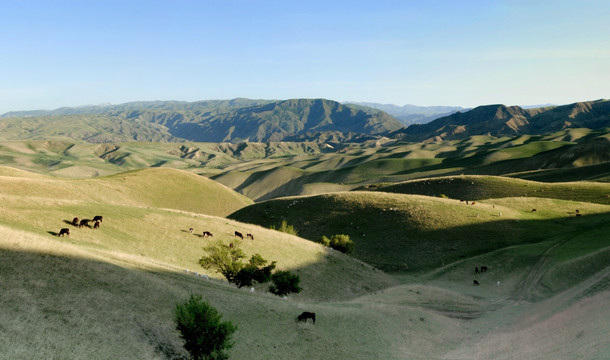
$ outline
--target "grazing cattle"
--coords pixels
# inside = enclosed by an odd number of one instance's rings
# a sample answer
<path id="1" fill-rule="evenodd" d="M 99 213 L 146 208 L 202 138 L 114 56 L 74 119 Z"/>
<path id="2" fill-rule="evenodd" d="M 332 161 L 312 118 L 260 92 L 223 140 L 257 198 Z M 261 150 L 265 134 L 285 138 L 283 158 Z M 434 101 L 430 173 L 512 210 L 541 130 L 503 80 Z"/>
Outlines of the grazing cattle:
<path id="1" fill-rule="evenodd" d="M 100 222 L 98 221 L 97 220 L 94 224 L 93 229 L 98 229 L 100 226 Z"/>
<path id="2" fill-rule="evenodd" d="M 581 213 L 580 212 L 579 209 L 576 209 L 575 212 L 577 214 Z"/>
<path id="3" fill-rule="evenodd" d="M 530 211 L 533 212 L 537 212 L 537 210 L 538 209 L 534 208 Z"/>
<path id="4" fill-rule="evenodd" d="M 203 233 L 203 237 L 213 237 L 213 234 L 212 233 L 208 231 L 204 231 Z"/>
<path id="5" fill-rule="evenodd" d="M 80 218 L 77 217 L 73 218 L 72 223 L 73 226 L 78 226 L 79 224 L 79 219 Z"/>
<path id="6" fill-rule="evenodd" d="M 247 235 L 246 233 L 246 237 L 249 239 L 254 240 L 254 236 L 252 234 L 248 233 Z"/>
<path id="7" fill-rule="evenodd" d="M 476 280 L 473 280 L 473 285 L 477 286 L 481 284 Z"/>
<path id="8" fill-rule="evenodd" d="M 84 226 L 89 227 L 90 227 L 89 222 L 92 220 L 88 219 L 81 219 L 79 224 L 79 228 Z"/>
<path id="9" fill-rule="evenodd" d="M 478 274 L 479 272 L 479 268 L 477 267 L 475 267 L 475 274 Z"/>
<path id="10" fill-rule="evenodd" d="M 92 221 L 96 222 L 95 221 L 103 222 L 103 216 L 99 215 L 97 215 L 93 217 Z"/>
<path id="11" fill-rule="evenodd" d="M 471 205 L 475 205 L 476 203 L 477 202 L 473 201 L 472 200 Z"/>
<path id="12" fill-rule="evenodd" d="M 314 312 L 303 312 L 297 317 L 297 321 L 303 321 L 306 323 L 307 323 L 307 319 L 312 319 L 313 324 L 315 324 L 315 320 L 316 316 Z"/>
<path id="13" fill-rule="evenodd" d="M 481 266 L 481 272 L 485 272 L 489 269 L 488 268 L 487 266 Z"/>
<path id="14" fill-rule="evenodd" d="M 191 226 L 189 229 L 190 234 L 192 234 L 194 230 Z"/>
<path id="15" fill-rule="evenodd" d="M 60 229 L 60 230 L 58 234 L 58 236 L 62 236 L 63 237 L 65 235 L 69 236 L 70 235 L 70 231 L 69 228 L 64 228 Z"/>
<path id="16" fill-rule="evenodd" d="M 234 234 L 234 236 L 242 239 L 243 241 L 243 234 L 237 231 L 235 231 Z"/>

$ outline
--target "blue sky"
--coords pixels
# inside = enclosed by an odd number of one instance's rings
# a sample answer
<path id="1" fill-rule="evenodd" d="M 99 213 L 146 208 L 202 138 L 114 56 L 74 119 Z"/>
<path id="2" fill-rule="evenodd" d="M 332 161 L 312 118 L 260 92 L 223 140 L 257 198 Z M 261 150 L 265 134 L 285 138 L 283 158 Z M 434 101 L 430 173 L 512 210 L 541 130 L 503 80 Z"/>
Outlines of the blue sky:
<path id="1" fill-rule="evenodd" d="M 50 109 L 66 106 L 146 100 L 181 100 L 188 101 L 242 97 L 266 99 L 323 98 L 341 101 L 363 101 L 398 104 L 472 106 L 495 103 L 527 105 L 551 103 L 560 104 L 610 97 L 610 2 L 606 0 L 554 1 L 409 1 L 262 1 L 256 0 L 72 1 L 0 0 L 0 113 L 17 110 Z"/>

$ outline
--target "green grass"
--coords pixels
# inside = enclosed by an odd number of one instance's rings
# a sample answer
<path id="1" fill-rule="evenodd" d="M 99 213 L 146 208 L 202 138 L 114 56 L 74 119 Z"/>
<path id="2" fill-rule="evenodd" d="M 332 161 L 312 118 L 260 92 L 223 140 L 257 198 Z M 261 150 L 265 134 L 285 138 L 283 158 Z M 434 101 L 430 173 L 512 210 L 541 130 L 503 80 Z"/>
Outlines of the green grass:
<path id="1" fill-rule="evenodd" d="M 443 194 L 453 199 L 466 200 L 478 200 L 508 197 L 520 197 L 551 198 L 583 202 L 590 202 L 602 204 L 610 204 L 610 185 L 605 183 L 587 182 L 549 183 L 494 176 L 483 176 L 462 175 L 455 176 L 413 180 L 395 184 L 379 184 L 367 186 L 363 189 L 406 194 L 415 194 L 431 196 L 439 196 Z"/>
<path id="2" fill-rule="evenodd" d="M 438 193 L 437 197 L 381 192 L 358 191 L 278 199 L 256 203 L 206 178 L 185 171 L 163 168 L 146 169 L 87 179 L 68 179 L 41 175 L 0 166 L 0 330 L 0 346 L 3 358 L 110 358 L 179 359 L 185 356 L 172 322 L 173 306 L 193 293 L 200 294 L 238 327 L 231 356 L 235 359 L 293 358 L 298 359 L 349 359 L 536 358 L 546 359 L 607 358 L 610 354 L 605 337 L 609 330 L 608 258 L 610 249 L 609 204 L 594 200 L 605 193 L 607 183 L 545 184 L 498 177 L 460 177 L 425 180 L 418 189 Z M 278 261 L 278 267 L 299 274 L 304 292 L 284 300 L 268 293 L 258 284 L 254 293 L 229 285 L 213 272 L 209 281 L 194 276 L 192 271 L 206 272 L 196 264 L 207 240 L 197 235 L 206 229 L 225 242 L 234 241 L 233 232 L 252 233 L 256 240 L 242 243 L 247 256 L 259 252 L 265 259 Z M 284 186 L 300 186 L 302 191 L 327 191 L 341 186 L 331 182 L 334 171 L 313 172 L 294 178 L 300 167 L 272 170 L 277 164 L 263 159 L 251 164 L 233 164 L 247 173 L 253 187 L 286 171 Z M 306 240 L 341 233 L 350 235 L 357 247 L 353 258 Z M 73 217 L 88 217 L 105 215 L 101 229 L 75 228 L 65 223 Z M 294 226 L 302 238 L 267 229 L 268 225 L 280 226 L 282 219 Z M 293 322 L 301 311 L 316 311 L 316 325 Z M 391 151 L 382 154 L 400 154 L 391 161 L 372 161 L 384 168 L 409 155 Z M 77 151 L 54 144 L 48 148 L 56 153 Z M 474 276 L 474 266 L 488 265 L 490 271 Z M 55 236 L 62 226 L 72 229 L 69 237 Z M 458 200 L 464 194 L 477 201 L 470 206 Z M 270 172 L 267 180 L 256 172 L 261 166 Z M 441 191 L 458 196 L 454 199 L 439 198 Z M 376 152 L 363 151 L 360 156 L 380 155 Z M 307 176 L 318 177 L 316 182 L 306 181 Z M 455 181 L 464 178 L 476 184 Z M 482 285 L 471 285 L 475 277 Z"/>
<path id="3" fill-rule="evenodd" d="M 521 244 L 541 242 L 551 236 L 597 226 L 608 220 L 608 207 L 603 205 L 539 198 L 510 198 L 489 200 L 472 205 L 449 199 L 377 192 L 352 192 L 272 200 L 252 205 L 231 214 L 230 218 L 263 226 L 277 225 L 283 220 L 294 226 L 305 239 L 316 240 L 323 235 L 348 234 L 355 244 L 354 257 L 390 272 L 419 272 L 442 266 L 466 257 L 474 256 L 505 247 Z M 574 211 L 578 208 L 586 215 L 576 219 Z M 531 212 L 531 208 L 538 208 L 536 213 Z"/>

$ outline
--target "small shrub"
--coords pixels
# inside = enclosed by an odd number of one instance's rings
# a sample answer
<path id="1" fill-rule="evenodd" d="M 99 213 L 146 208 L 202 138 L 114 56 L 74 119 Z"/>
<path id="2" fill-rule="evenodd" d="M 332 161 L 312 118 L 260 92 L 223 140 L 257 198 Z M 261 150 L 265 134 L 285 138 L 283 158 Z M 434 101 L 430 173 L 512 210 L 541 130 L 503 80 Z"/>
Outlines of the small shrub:
<path id="1" fill-rule="evenodd" d="M 185 341 L 184 347 L 195 360 L 205 359 L 203 360 L 213 359 L 220 360 L 228 359 L 227 351 L 235 344 L 231 341 L 232 334 L 238 329 L 230 322 L 220 322 L 222 315 L 218 314 L 217 310 L 209 304 L 202 300 L 201 296 L 191 295 L 187 302 L 183 304 L 177 304 L 175 308 L 174 317 L 176 328 L 180 333 L 180 337 Z"/>
<path id="2" fill-rule="evenodd" d="M 331 242 L 329 238 L 325 236 L 322 236 L 321 238 L 317 240 L 317 242 L 327 247 L 331 245 Z"/>
<path id="3" fill-rule="evenodd" d="M 273 225 L 272 225 L 269 227 L 270 229 L 279 231 L 293 235 L 297 236 L 298 235 L 298 231 L 295 229 L 293 225 L 288 225 L 286 220 L 283 220 L 279 228 L 277 228 Z"/>
<path id="4" fill-rule="evenodd" d="M 278 271 L 272 275 L 271 279 L 273 284 L 269 287 L 269 291 L 274 294 L 280 296 L 284 296 L 290 293 L 299 293 L 303 288 L 299 287 L 300 277 L 287 271 Z"/>
<path id="5" fill-rule="evenodd" d="M 354 242 L 350 239 L 348 235 L 342 234 L 336 234 L 331 237 L 330 241 L 330 245 L 332 248 L 342 252 L 346 254 L 351 254 L 354 250 Z"/>

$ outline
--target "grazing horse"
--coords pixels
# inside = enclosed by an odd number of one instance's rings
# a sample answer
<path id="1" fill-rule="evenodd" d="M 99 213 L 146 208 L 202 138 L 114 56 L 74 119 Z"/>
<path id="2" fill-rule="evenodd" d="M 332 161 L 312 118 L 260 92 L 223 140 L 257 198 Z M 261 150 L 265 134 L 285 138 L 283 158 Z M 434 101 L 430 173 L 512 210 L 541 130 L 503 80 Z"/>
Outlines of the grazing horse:
<path id="1" fill-rule="evenodd" d="M 252 234 L 248 233 L 247 235 L 246 233 L 246 237 L 249 239 L 254 240 L 254 236 Z"/>
<path id="2" fill-rule="evenodd" d="M 313 312 L 303 312 L 297 317 L 297 321 L 303 321 L 306 323 L 307 323 L 307 319 L 312 319 L 313 324 L 315 324 L 315 322 L 316 314 Z"/>
<path id="3" fill-rule="evenodd" d="M 63 237 L 65 235 L 69 236 L 70 235 L 70 231 L 69 228 L 64 228 L 60 229 L 60 230 L 58 234 L 58 236 L 62 236 Z"/>
<path id="4" fill-rule="evenodd" d="M 473 280 L 473 285 L 477 286 L 481 284 L 476 280 Z"/>
<path id="5" fill-rule="evenodd" d="M 212 233 L 208 231 L 204 231 L 203 233 L 203 237 L 213 237 L 213 234 Z"/>
<path id="6" fill-rule="evenodd" d="M 243 234 L 241 232 L 235 231 L 234 233 L 235 237 L 238 237 L 242 239 L 243 241 Z"/>
<path id="7" fill-rule="evenodd" d="M 78 217 L 74 217 L 72 221 L 72 225 L 74 226 L 78 226 L 79 224 L 79 219 Z"/>
<path id="8" fill-rule="evenodd" d="M 79 224 L 79 228 L 84 226 L 89 227 L 90 227 L 89 222 L 92 220 L 88 219 L 81 219 Z"/>
<path id="9" fill-rule="evenodd" d="M 94 224 L 93 229 L 98 229 L 100 226 L 100 221 L 96 221 Z"/>
<path id="10" fill-rule="evenodd" d="M 475 274 L 478 274 L 479 272 L 479 268 L 477 267 L 475 267 Z"/>
<path id="11" fill-rule="evenodd" d="M 488 268 L 487 266 L 481 266 L 481 272 L 485 272 L 489 269 Z"/>
<path id="12" fill-rule="evenodd" d="M 103 222 L 103 216 L 99 215 L 97 215 L 93 217 L 92 221 L 96 222 L 95 221 Z"/>

